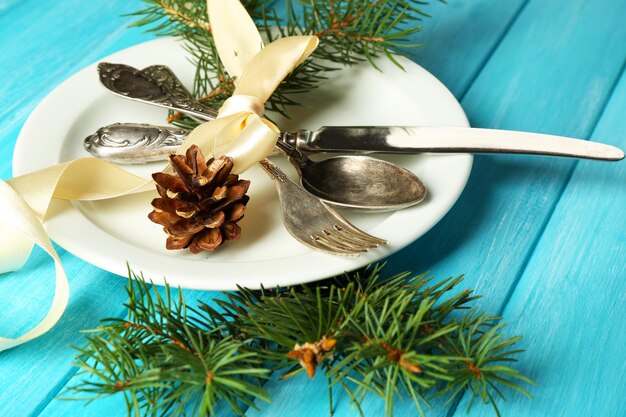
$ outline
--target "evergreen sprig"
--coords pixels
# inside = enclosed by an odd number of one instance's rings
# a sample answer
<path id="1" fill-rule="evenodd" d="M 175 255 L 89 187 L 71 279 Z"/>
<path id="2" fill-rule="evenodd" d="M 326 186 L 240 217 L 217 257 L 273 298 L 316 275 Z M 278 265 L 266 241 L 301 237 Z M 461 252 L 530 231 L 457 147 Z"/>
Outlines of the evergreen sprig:
<path id="1" fill-rule="evenodd" d="M 408 396 L 414 403 L 422 416 L 431 399 L 442 397 L 450 404 L 465 393 L 493 406 L 499 416 L 496 402 L 504 397 L 504 390 L 511 389 L 530 395 L 520 384 L 533 382 L 506 364 L 515 361 L 517 337 L 505 337 L 500 319 L 480 313 L 468 306 L 476 297 L 468 290 L 454 292 L 462 277 L 435 282 L 425 275 L 411 276 L 407 273 L 383 279 L 379 265 L 317 283 L 286 288 L 239 291 L 228 293 L 213 306 L 202 302 L 196 307 L 186 306 L 181 292 L 175 300 L 169 287 L 162 294 L 131 272 L 127 319 L 105 319 L 103 325 L 89 334 L 85 346 L 78 348 L 76 363 L 81 370 L 66 393 L 88 401 L 118 393 L 125 397 L 129 415 L 211 415 L 222 403 L 241 416 L 247 407 L 257 408 L 258 400 L 269 401 L 271 396 L 263 389 L 264 380 L 273 372 L 285 379 L 305 370 L 311 378 L 316 372 L 325 372 L 330 390 L 339 383 L 358 407 L 367 395 L 375 394 L 385 400 L 387 417 L 392 415 L 395 398 Z"/>
<path id="2" fill-rule="evenodd" d="M 428 15 L 419 8 L 428 3 L 418 0 L 285 0 L 285 15 L 279 16 L 273 6 L 274 1 L 248 0 L 241 2 L 255 20 L 262 35 L 269 42 L 280 37 L 296 35 L 316 35 L 320 40 L 319 46 L 308 60 L 284 80 L 267 102 L 268 110 L 287 115 L 287 107 L 298 104 L 297 95 L 308 92 L 317 87 L 333 71 L 345 66 L 366 60 L 375 65 L 374 58 L 383 55 L 399 65 L 393 54 L 420 45 L 412 40 L 413 35 L 421 30 L 421 20 Z M 134 25 L 160 36 L 173 36 L 182 38 L 196 68 L 193 93 L 199 100 L 212 107 L 218 108 L 234 91 L 234 82 L 225 72 L 216 53 L 206 12 L 206 0 L 143 0 L 146 5 L 144 9 L 132 14 L 137 20 Z M 180 113 L 170 114 L 169 121 L 186 128 L 193 128 L 198 123 Z"/>

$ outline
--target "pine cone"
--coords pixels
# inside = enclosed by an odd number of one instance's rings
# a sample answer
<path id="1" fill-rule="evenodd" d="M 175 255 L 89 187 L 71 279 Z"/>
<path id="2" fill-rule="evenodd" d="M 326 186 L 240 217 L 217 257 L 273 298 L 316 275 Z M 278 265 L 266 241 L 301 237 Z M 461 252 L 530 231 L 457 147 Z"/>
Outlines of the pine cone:
<path id="1" fill-rule="evenodd" d="M 241 230 L 236 222 L 243 218 L 245 207 L 250 197 L 246 195 L 250 182 L 246 180 L 239 180 L 238 176 L 230 173 L 233 166 L 232 159 L 224 156 L 206 161 L 198 147 L 194 145 L 187 150 L 186 155 L 171 155 L 170 160 L 175 176 L 159 172 L 152 175 L 160 197 L 152 201 L 153 210 L 148 216 L 150 220 L 164 226 L 164 230 L 168 235 L 165 248 L 172 250 L 188 248 L 194 254 L 207 250 L 212 251 L 219 247 L 225 240 L 239 240 Z"/>

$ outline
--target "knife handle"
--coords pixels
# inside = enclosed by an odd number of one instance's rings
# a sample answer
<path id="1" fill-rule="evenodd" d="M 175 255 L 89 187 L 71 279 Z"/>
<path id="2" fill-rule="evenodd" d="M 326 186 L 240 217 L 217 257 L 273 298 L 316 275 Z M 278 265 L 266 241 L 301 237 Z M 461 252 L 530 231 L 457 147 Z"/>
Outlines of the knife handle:
<path id="1" fill-rule="evenodd" d="M 527 132 L 477 128 L 466 128 L 448 127 L 444 128 L 430 127 L 420 128 L 421 133 L 429 136 L 429 143 L 436 142 L 431 152 L 499 153 L 520 154 L 528 154 L 567 157 L 613 161 L 618 161 L 624 159 L 624 152 L 620 149 L 607 144 L 560 136 Z"/>

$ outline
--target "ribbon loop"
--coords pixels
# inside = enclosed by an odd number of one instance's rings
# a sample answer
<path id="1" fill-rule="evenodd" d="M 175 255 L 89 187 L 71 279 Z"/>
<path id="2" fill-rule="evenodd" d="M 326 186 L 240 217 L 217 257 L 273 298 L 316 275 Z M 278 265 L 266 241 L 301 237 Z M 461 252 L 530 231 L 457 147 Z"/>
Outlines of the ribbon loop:
<path id="1" fill-rule="evenodd" d="M 241 3 L 237 0 L 207 0 L 207 11 L 211 30 L 218 54 L 228 73 L 232 76 L 238 78 L 252 57 L 262 49 L 264 44 L 255 24 Z"/>
<path id="2" fill-rule="evenodd" d="M 0 231 L 3 237 L 13 245 L 9 248 L 2 247 L 3 251 L 0 255 L 0 273 L 12 271 L 20 268 L 27 259 L 34 243 L 43 248 L 54 260 L 56 269 L 55 284 L 55 292 L 49 312 L 43 320 L 32 329 L 18 338 L 8 338 L 0 337 L 0 351 L 16 346 L 33 339 L 43 334 L 53 327 L 62 315 L 67 305 L 69 297 L 69 284 L 60 260 L 45 231 L 37 215 L 21 196 L 5 182 L 0 180 L 0 214 Z"/>
<path id="3" fill-rule="evenodd" d="M 219 113 L 218 119 L 198 126 L 189 136 L 179 149 L 179 153 L 185 152 L 192 143 L 198 145 L 205 154 L 215 156 L 226 155 L 232 157 L 234 162 L 233 172 L 241 173 L 272 153 L 275 144 L 279 136 L 279 129 L 272 123 L 262 118 L 264 105 L 283 79 L 298 66 L 303 63 L 318 45 L 318 38 L 314 36 L 293 36 L 279 39 L 264 47 L 257 29 L 250 17 L 238 0 L 207 0 L 207 10 L 217 50 L 229 74 L 236 79 L 236 87 L 232 97 L 225 102 Z M 218 120 L 229 117 L 229 122 L 225 124 Z M 239 28 L 247 36 L 242 37 Z M 231 119 L 235 114 L 240 117 Z M 215 129 L 209 126 L 215 123 Z"/>
<path id="4" fill-rule="evenodd" d="M 233 95 L 252 95 L 258 97 L 261 101 L 266 102 L 284 78 L 307 59 L 317 46 L 319 41 L 316 36 L 293 36 L 291 37 L 281 38 L 269 44 L 252 58 L 240 76 Z M 230 74 L 235 77 L 238 75 Z"/>

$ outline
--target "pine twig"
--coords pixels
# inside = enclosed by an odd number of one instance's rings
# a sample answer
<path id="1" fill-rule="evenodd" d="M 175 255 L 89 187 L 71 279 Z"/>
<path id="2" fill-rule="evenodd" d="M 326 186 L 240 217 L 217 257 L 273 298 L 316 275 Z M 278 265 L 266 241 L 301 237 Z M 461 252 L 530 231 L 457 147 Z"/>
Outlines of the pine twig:
<path id="1" fill-rule="evenodd" d="M 168 286 L 163 296 L 139 277 L 131 273 L 127 320 L 108 319 L 87 337 L 86 345 L 78 349 L 76 364 L 82 370 L 74 379 L 82 378 L 65 393 L 86 395 L 88 401 L 119 393 L 125 397 L 129 415 L 183 415 L 189 407 L 200 414 L 212 413 L 222 403 L 242 415 L 247 407 L 257 407 L 257 400 L 271 400 L 261 386 L 270 373 L 282 374 L 285 380 L 295 373 L 305 371 L 311 377 L 317 372 L 325 372 L 331 390 L 338 383 L 358 408 L 367 395 L 377 395 L 385 400 L 387 416 L 392 416 L 395 398 L 408 395 L 421 415 L 432 398 L 445 397 L 449 402 L 466 392 L 473 398 L 492 404 L 497 413 L 497 403 L 507 388 L 529 395 L 519 383 L 533 383 L 509 365 L 520 350 L 513 348 L 520 337 L 505 337 L 500 319 L 469 310 L 468 305 L 475 297 L 467 290 L 453 294 L 462 277 L 435 282 L 425 275 L 413 276 L 406 274 L 383 278 L 381 265 L 374 266 L 315 284 L 255 291 L 246 289 L 229 293 L 213 307 L 203 303 L 196 307 L 186 305 L 181 293 L 175 298 Z"/>
<path id="2" fill-rule="evenodd" d="M 420 31 L 422 19 L 429 16 L 420 9 L 428 3 L 416 0 L 285 0 L 285 16 L 278 16 L 270 1 L 248 0 L 242 2 L 250 14 L 258 23 L 259 31 L 269 42 L 280 37 L 305 34 L 319 36 L 320 44 L 310 59 L 298 68 L 282 82 L 267 103 L 268 110 L 288 117 L 288 107 L 298 105 L 297 95 L 310 92 L 322 83 L 334 70 L 363 61 L 368 61 L 374 66 L 376 57 L 385 56 L 399 66 L 394 54 L 419 46 L 412 38 Z M 143 0 L 147 7 L 132 14 L 137 19 L 134 24 L 160 36 L 174 36 L 184 39 L 186 47 L 196 68 L 193 93 L 202 101 L 217 109 L 233 91 L 232 79 L 226 76 L 217 56 L 206 14 L 205 0 Z M 194 128 L 198 123 L 187 117 L 179 114 L 170 114 L 168 121 L 185 128 Z"/>

